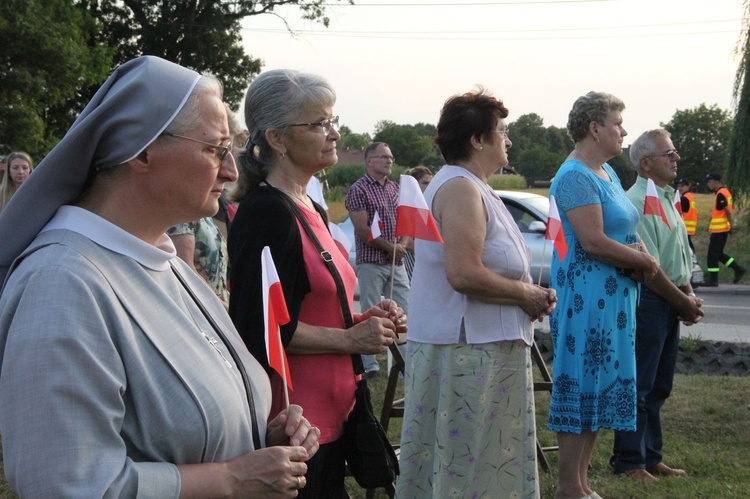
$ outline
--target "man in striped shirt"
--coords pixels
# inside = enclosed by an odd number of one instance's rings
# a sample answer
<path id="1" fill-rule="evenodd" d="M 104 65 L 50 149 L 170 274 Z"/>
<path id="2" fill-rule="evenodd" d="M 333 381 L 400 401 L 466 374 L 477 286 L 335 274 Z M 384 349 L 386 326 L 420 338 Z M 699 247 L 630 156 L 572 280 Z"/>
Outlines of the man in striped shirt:
<path id="1" fill-rule="evenodd" d="M 359 283 L 361 309 L 366 310 L 380 302 L 382 296 L 390 299 L 391 279 L 393 274 L 393 298 L 407 314 L 409 283 L 407 274 L 403 264 L 407 241 L 395 238 L 396 215 L 399 193 L 399 185 L 388 178 L 392 171 L 394 158 L 388 144 L 381 142 L 374 142 L 365 149 L 366 174 L 350 187 L 345 200 L 345 204 L 354 228 L 357 257 L 356 262 L 356 271 Z M 362 355 L 366 374 L 371 377 L 377 375 L 379 368 L 374 355 Z M 371 239 L 371 227 L 376 211 L 381 221 L 380 236 Z"/>

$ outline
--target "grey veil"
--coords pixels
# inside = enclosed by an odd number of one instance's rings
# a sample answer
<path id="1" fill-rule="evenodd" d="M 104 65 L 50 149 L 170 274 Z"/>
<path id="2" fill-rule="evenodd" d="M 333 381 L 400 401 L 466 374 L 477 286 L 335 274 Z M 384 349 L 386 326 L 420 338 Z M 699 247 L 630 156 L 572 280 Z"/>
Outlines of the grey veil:
<path id="1" fill-rule="evenodd" d="M 0 286 L 4 280 L 11 264 L 31 242 L 61 206 L 75 201 L 81 193 L 92 169 L 107 169 L 124 163 L 134 158 L 159 136 L 184 105 L 200 76 L 196 72 L 154 56 L 143 56 L 123 64 L 112 73 L 78 117 L 65 136 L 39 164 L 15 194 L 0 217 Z"/>

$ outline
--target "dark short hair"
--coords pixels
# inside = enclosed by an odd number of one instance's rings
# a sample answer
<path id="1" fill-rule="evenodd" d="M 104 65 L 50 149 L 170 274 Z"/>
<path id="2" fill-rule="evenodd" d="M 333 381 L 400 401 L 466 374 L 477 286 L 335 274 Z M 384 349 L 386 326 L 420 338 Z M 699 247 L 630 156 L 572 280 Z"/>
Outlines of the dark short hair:
<path id="1" fill-rule="evenodd" d="M 501 100 L 494 98 L 490 93 L 480 86 L 478 90 L 460 95 L 453 96 L 446 101 L 441 111 L 435 142 L 446 161 L 450 163 L 468 159 L 472 153 L 470 138 L 474 138 L 490 141 L 494 139 L 495 129 L 499 120 L 507 117 L 509 112 Z"/>
<path id="2" fill-rule="evenodd" d="M 423 177 L 426 175 L 430 175 L 431 176 L 435 174 L 427 167 L 422 165 L 414 167 L 403 172 L 405 175 L 409 175 L 415 178 L 419 181 Z"/>
<path id="3" fill-rule="evenodd" d="M 373 142 L 367 146 L 364 152 L 364 156 L 365 160 L 371 156 L 376 149 L 380 146 L 390 147 L 387 143 L 383 142 Z"/>

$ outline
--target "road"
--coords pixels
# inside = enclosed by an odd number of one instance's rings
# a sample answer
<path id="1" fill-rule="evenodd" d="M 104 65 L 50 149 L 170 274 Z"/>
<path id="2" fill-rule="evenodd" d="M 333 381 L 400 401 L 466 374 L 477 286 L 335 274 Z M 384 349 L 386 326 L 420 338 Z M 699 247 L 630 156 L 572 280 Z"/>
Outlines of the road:
<path id="1" fill-rule="evenodd" d="M 704 300 L 705 318 L 699 323 L 690 327 L 682 327 L 681 332 L 683 337 L 690 336 L 694 338 L 709 341 L 727 341 L 737 343 L 750 343 L 750 285 L 721 285 L 716 288 L 708 288 L 700 287 L 696 289 L 696 294 Z"/>

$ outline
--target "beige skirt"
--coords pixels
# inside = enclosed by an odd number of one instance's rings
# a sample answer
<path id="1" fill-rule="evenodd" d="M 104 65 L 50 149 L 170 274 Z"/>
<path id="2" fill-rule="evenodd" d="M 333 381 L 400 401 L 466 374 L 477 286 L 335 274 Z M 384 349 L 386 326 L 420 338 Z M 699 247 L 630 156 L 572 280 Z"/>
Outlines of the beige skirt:
<path id="1" fill-rule="evenodd" d="M 402 431 L 400 460 L 401 474 L 397 483 L 396 498 L 450 497 L 473 498 L 501 497 L 506 498 L 539 498 L 539 485 L 536 454 L 536 429 L 530 349 L 522 341 L 503 341 L 489 344 L 473 345 L 469 344 L 439 345 L 408 342 L 405 384 L 405 411 Z"/>

